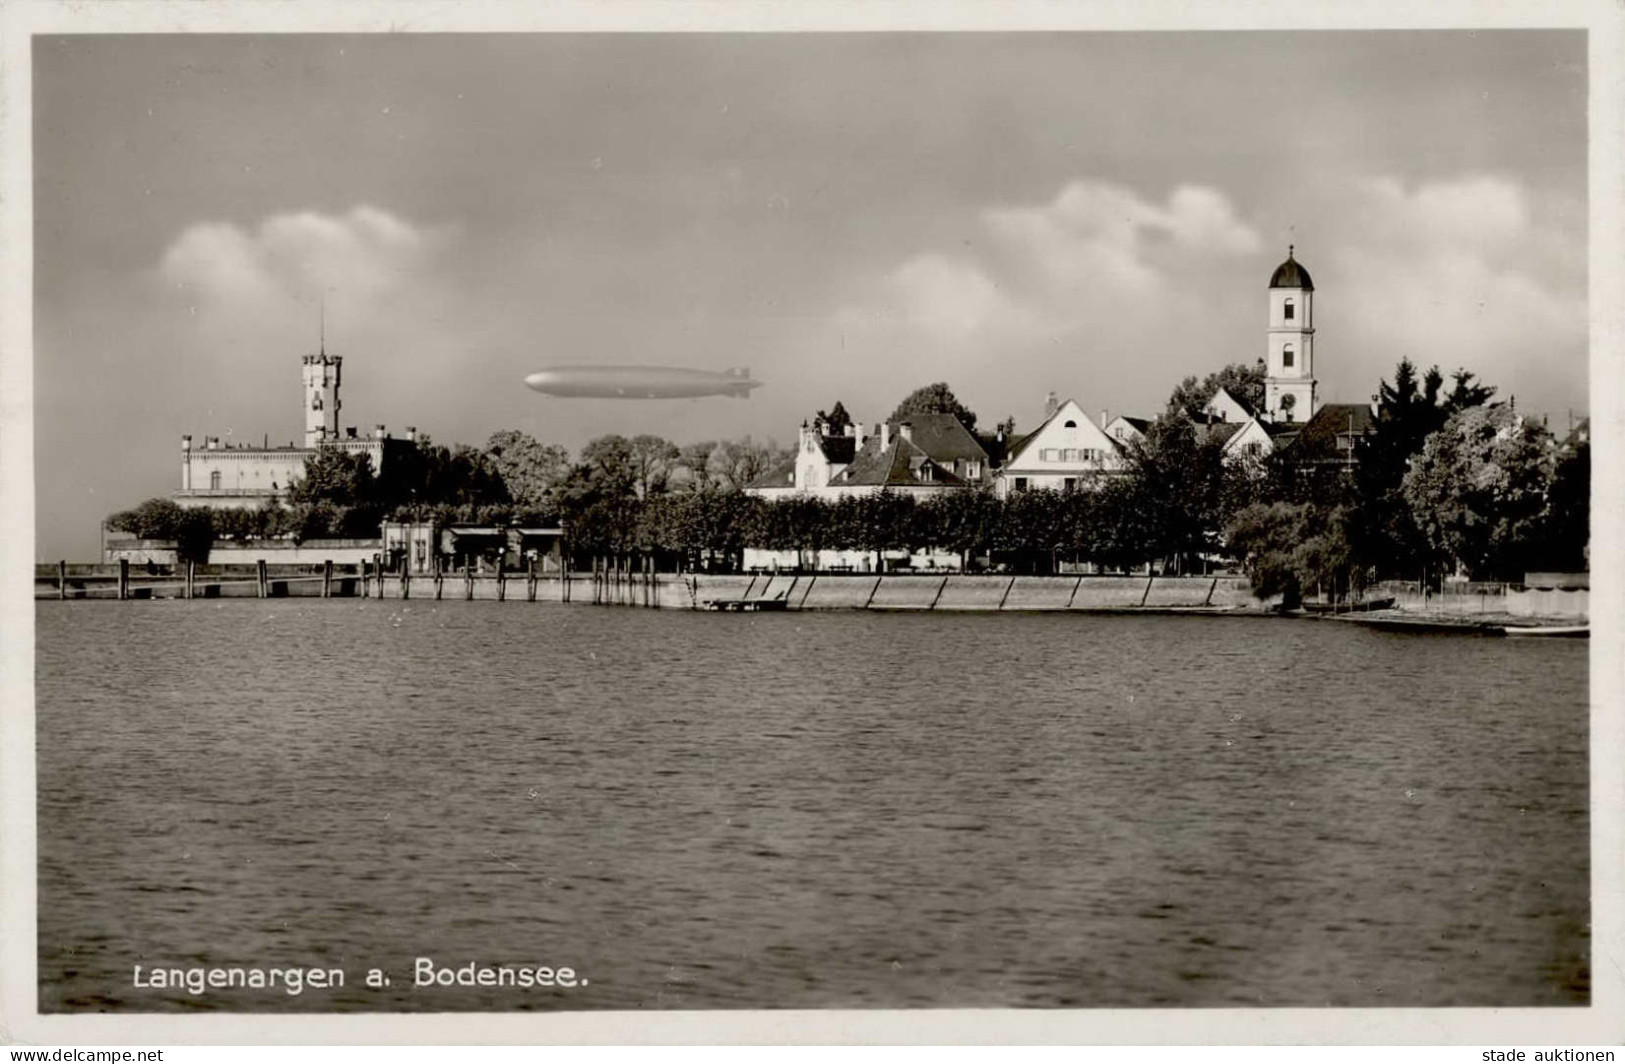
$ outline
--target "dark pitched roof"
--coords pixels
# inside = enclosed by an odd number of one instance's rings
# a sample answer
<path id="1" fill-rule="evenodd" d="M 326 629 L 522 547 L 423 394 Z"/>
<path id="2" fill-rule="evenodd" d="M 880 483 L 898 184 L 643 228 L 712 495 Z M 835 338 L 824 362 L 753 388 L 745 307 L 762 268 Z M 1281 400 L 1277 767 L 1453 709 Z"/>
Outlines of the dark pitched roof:
<path id="1" fill-rule="evenodd" d="M 781 463 L 756 478 L 745 485 L 745 489 L 764 489 L 793 488 L 795 484 L 795 462 L 793 459 Z"/>
<path id="2" fill-rule="evenodd" d="M 1287 260 L 1277 267 L 1271 278 L 1269 288 L 1296 288 L 1311 291 L 1315 288 L 1309 273 L 1293 258 L 1293 250 L 1289 245 L 1289 255 Z"/>
<path id="3" fill-rule="evenodd" d="M 1121 416 L 1122 419 L 1142 434 L 1148 431 L 1151 424 L 1151 419 L 1126 416 Z"/>
<path id="4" fill-rule="evenodd" d="M 1290 444 L 1289 456 L 1296 460 L 1323 458 L 1346 459 L 1349 455 L 1349 447 L 1339 447 L 1339 438 L 1348 436 L 1351 432 L 1356 437 L 1365 435 L 1374 430 L 1376 420 L 1368 404 L 1333 403 L 1324 405 L 1306 422 L 1296 427 L 1294 434 L 1292 424 L 1275 426 L 1286 430 L 1276 435 L 1285 445 Z"/>
<path id="5" fill-rule="evenodd" d="M 856 442 L 854 437 L 843 435 L 821 435 L 816 438 L 823 454 L 827 460 L 833 463 L 846 464 L 852 462 L 856 449 Z"/>
<path id="6" fill-rule="evenodd" d="M 1210 424 L 1198 424 L 1198 439 L 1203 442 L 1215 442 L 1222 445 L 1228 442 L 1233 436 L 1244 428 L 1246 423 L 1237 421 L 1215 421 Z"/>
<path id="7" fill-rule="evenodd" d="M 967 482 L 934 461 L 920 448 L 910 441 L 897 437 L 883 450 L 878 439 L 871 437 L 849 466 L 831 479 L 832 486 L 871 486 L 894 487 L 927 485 L 964 486 Z M 921 474 L 928 467 L 930 476 Z"/>
<path id="8" fill-rule="evenodd" d="M 954 415 L 945 413 L 911 414 L 898 422 L 909 427 L 910 441 L 934 461 L 949 465 L 958 459 L 986 463 L 989 458 L 988 452 Z"/>

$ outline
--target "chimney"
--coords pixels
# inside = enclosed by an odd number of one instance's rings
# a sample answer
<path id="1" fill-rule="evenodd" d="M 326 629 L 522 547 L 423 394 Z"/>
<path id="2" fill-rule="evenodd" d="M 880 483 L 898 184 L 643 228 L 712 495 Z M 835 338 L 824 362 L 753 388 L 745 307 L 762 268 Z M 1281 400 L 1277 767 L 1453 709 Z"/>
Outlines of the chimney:
<path id="1" fill-rule="evenodd" d="M 219 437 L 207 436 L 205 439 L 205 446 L 207 450 L 215 450 L 219 449 Z"/>
<path id="2" fill-rule="evenodd" d="M 416 442 L 417 431 L 415 426 L 407 426 L 405 432 L 407 442 Z"/>
<path id="3" fill-rule="evenodd" d="M 846 436 L 855 438 L 860 435 L 859 427 L 857 422 L 850 422 L 845 426 L 844 433 Z"/>
<path id="4" fill-rule="evenodd" d="M 1046 397 L 1044 415 L 1046 419 L 1054 416 L 1058 409 L 1059 404 L 1057 396 L 1054 391 L 1049 391 Z"/>
<path id="5" fill-rule="evenodd" d="M 189 434 L 184 434 L 181 438 L 181 446 L 183 451 L 190 451 L 192 448 L 192 441 L 193 437 Z"/>
<path id="6" fill-rule="evenodd" d="M 898 432 L 902 439 L 907 441 L 912 442 L 912 428 L 911 423 L 905 421 L 898 424 Z"/>
<path id="7" fill-rule="evenodd" d="M 1102 408 L 1100 412 L 1100 427 L 1104 430 L 1109 423 L 1108 412 L 1107 408 Z"/>
<path id="8" fill-rule="evenodd" d="M 851 426 L 851 431 L 855 440 L 855 448 L 860 449 L 862 448 L 867 438 L 865 423 L 854 421 Z"/>
<path id="9" fill-rule="evenodd" d="M 883 452 L 890 447 L 891 441 L 891 423 L 882 421 L 878 427 L 878 432 L 880 439 L 880 448 Z"/>
<path id="10" fill-rule="evenodd" d="M 374 432 L 374 440 L 382 440 L 386 438 L 385 425 L 381 423 L 375 425 Z"/>
<path id="11" fill-rule="evenodd" d="M 353 440 L 358 438 L 356 426 L 348 426 L 346 429 L 346 437 Z"/>

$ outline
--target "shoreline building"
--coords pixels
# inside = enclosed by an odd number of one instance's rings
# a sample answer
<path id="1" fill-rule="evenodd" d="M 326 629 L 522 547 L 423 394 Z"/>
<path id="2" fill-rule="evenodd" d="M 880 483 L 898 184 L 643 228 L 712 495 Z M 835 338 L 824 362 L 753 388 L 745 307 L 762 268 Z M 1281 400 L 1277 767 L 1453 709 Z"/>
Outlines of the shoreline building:
<path id="1" fill-rule="evenodd" d="M 181 485 L 171 496 L 179 506 L 250 509 L 284 500 L 290 484 L 303 475 L 306 461 L 326 446 L 369 456 L 374 475 L 380 474 L 391 454 L 416 445 L 416 428 L 408 426 L 404 440 L 391 437 L 383 424 L 375 425 L 370 436 L 360 436 L 354 426 L 340 431 L 342 356 L 327 354 L 324 343 L 318 354 L 302 356 L 302 373 L 304 424 L 303 445 L 235 444 L 218 436 L 204 436 L 202 448 L 195 447 L 192 434 L 181 435 Z"/>

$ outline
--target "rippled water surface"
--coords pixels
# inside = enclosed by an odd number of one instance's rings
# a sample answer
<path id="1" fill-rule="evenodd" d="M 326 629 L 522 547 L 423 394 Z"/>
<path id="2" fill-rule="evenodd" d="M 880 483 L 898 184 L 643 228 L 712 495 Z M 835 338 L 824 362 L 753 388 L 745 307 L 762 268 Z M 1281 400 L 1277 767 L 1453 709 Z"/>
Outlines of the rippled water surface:
<path id="1" fill-rule="evenodd" d="M 1381 634 L 1338 623 L 1163 616 L 798 614 L 735 616 L 520 603 L 251 601 L 38 604 L 39 952 L 42 1009 L 462 1010 L 725 1007 L 1580 1004 L 1589 999 L 1586 643 Z M 343 989 L 187 991 L 133 987 L 133 966 L 342 967 Z M 409 986 L 418 956 L 443 964 L 572 966 L 589 982 L 573 990 Z M 388 989 L 362 985 L 371 966 L 390 975 Z"/>

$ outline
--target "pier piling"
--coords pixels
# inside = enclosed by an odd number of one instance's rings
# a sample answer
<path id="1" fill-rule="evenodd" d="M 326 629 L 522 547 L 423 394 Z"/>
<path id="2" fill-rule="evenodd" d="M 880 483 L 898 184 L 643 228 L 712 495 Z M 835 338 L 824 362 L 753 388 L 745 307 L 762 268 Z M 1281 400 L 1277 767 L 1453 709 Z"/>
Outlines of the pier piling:
<path id="1" fill-rule="evenodd" d="M 263 559 L 259 559 L 256 563 L 256 569 L 258 596 L 263 599 L 268 597 L 269 593 L 267 570 L 267 562 Z"/>
<path id="2" fill-rule="evenodd" d="M 129 559 L 120 559 L 119 564 L 118 589 L 118 600 L 125 600 L 129 595 Z"/>
<path id="3" fill-rule="evenodd" d="M 58 584 L 59 598 L 63 600 L 67 600 L 67 564 L 65 560 L 60 560 L 58 564 Z"/>
<path id="4" fill-rule="evenodd" d="M 195 574 L 196 564 L 194 560 L 187 560 L 186 567 L 184 593 L 185 599 L 192 600 L 195 595 Z"/>
<path id="5" fill-rule="evenodd" d="M 324 560 L 323 573 L 322 598 L 326 599 L 331 597 L 331 590 L 333 571 L 333 563 L 331 559 Z M 190 598 L 190 589 L 188 595 Z"/>

